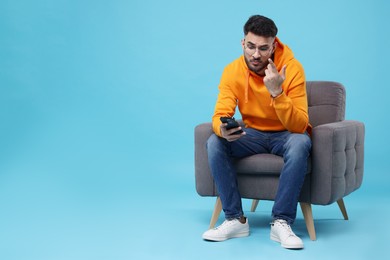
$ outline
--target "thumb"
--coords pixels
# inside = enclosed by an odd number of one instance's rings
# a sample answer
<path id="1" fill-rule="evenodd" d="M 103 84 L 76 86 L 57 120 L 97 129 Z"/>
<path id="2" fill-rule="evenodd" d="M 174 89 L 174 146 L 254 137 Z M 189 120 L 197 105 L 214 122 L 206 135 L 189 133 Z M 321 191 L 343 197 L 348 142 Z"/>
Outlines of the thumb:
<path id="1" fill-rule="evenodd" d="M 283 65 L 282 69 L 281 69 L 279 74 L 281 75 L 284 80 L 286 77 L 286 65 Z"/>

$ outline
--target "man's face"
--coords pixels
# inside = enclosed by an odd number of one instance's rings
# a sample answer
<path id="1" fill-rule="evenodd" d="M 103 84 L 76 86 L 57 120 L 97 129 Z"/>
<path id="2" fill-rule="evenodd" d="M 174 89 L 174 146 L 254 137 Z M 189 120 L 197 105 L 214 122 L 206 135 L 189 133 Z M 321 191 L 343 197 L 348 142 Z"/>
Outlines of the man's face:
<path id="1" fill-rule="evenodd" d="M 264 72 L 268 64 L 268 60 L 272 55 L 275 49 L 276 43 L 274 37 L 270 37 L 266 38 L 267 37 L 258 36 L 250 32 L 249 32 L 241 42 L 243 48 L 245 61 L 249 69 L 261 76 L 264 76 Z"/>

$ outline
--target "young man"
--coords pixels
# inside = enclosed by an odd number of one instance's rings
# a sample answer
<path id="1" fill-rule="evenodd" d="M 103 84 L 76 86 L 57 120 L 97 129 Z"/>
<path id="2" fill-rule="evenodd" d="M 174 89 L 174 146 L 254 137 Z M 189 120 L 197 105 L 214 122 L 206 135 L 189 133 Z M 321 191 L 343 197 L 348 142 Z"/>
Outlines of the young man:
<path id="1" fill-rule="evenodd" d="M 221 241 L 231 238 L 249 236 L 248 220 L 243 213 L 240 194 L 238 189 L 236 172 L 232 163 L 233 159 L 261 153 L 271 153 L 284 157 L 284 166 L 280 175 L 279 185 L 272 212 L 271 239 L 280 243 L 284 248 L 303 248 L 303 241 L 295 235 L 290 226 L 295 220 L 299 194 L 302 186 L 307 168 L 307 160 L 311 147 L 311 141 L 306 131 L 310 128 L 308 116 L 308 109 L 304 71 L 302 65 L 295 59 L 291 50 L 277 38 L 277 27 L 271 19 L 259 15 L 255 15 L 250 17 L 244 26 L 244 37 L 242 41 L 243 55 L 225 67 L 219 86 L 219 93 L 212 120 L 214 133 L 207 141 L 207 147 L 209 164 L 222 204 L 226 220 L 219 227 L 206 231 L 203 235 L 204 240 Z M 233 117 L 237 104 L 245 126 L 242 133 L 236 133 L 241 127 L 226 130 L 226 123 L 221 123 L 220 117 Z"/>

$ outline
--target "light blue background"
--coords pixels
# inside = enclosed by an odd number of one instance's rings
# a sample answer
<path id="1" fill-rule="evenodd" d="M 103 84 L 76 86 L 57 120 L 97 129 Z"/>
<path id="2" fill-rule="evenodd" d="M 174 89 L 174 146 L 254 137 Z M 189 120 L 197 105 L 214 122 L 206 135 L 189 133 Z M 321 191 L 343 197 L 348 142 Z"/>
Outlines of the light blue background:
<path id="1" fill-rule="evenodd" d="M 249 259 L 264 256 L 298 258 L 316 256 L 316 259 L 334 257 L 365 259 L 374 252 L 382 253 L 389 238 L 389 204 L 388 135 L 389 124 L 388 105 L 389 87 L 388 80 L 390 3 L 384 0 L 364 1 L 360 0 L 244 1 L 115 0 L 111 1 L 91 0 L 0 0 L 0 259 L 184 259 L 235 258 L 239 256 Z M 241 54 L 242 27 L 249 16 L 258 13 L 271 17 L 279 27 L 279 38 L 290 46 L 305 68 L 307 80 L 329 80 L 343 82 L 347 91 L 347 118 L 362 121 L 366 124 L 365 175 L 363 185 L 359 191 L 345 198 L 351 221 L 343 222 L 336 206 L 313 207 L 318 239 L 315 243 L 309 240 L 300 214 L 295 227 L 304 240 L 307 249 L 297 252 L 284 250 L 269 240 L 269 216 L 272 203 L 263 201 L 257 213 L 248 213 L 253 227 L 250 238 L 219 243 L 205 243 L 200 237 L 207 227 L 215 199 L 199 197 L 195 192 L 193 161 L 193 128 L 199 123 L 210 121 L 217 93 L 217 88 L 223 67 Z"/>

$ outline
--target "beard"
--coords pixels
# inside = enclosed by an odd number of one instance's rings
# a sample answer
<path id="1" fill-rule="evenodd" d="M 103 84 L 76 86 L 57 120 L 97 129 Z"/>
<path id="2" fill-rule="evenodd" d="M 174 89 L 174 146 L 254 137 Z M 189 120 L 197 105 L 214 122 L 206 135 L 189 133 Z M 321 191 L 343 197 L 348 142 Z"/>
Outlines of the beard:
<path id="1" fill-rule="evenodd" d="M 256 58 L 258 59 L 252 58 L 247 58 L 244 54 L 244 58 L 248 68 L 255 73 L 261 76 L 265 76 L 265 75 L 264 71 L 269 63 L 267 58 L 265 61 L 260 60 L 262 59 L 260 58 Z"/>

